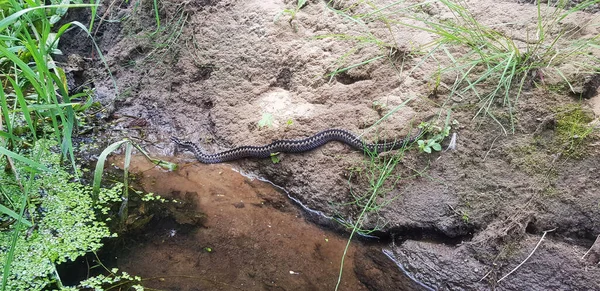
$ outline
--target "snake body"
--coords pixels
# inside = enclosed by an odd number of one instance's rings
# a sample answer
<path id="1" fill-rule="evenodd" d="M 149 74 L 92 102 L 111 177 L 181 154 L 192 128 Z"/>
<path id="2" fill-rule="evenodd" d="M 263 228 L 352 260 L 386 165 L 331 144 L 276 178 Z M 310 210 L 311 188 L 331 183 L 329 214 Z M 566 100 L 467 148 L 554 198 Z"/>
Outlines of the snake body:
<path id="1" fill-rule="evenodd" d="M 214 154 L 209 154 L 205 153 L 194 143 L 187 141 L 183 141 L 175 137 L 170 138 L 173 142 L 191 151 L 200 162 L 208 164 L 221 163 L 246 158 L 267 158 L 277 153 L 298 153 L 310 151 L 322 146 L 331 141 L 336 141 L 344 143 L 357 150 L 367 153 L 379 153 L 402 148 L 418 139 L 423 131 L 421 130 L 414 136 L 408 135 L 404 138 L 389 142 L 375 143 L 367 143 L 358 136 L 348 131 L 341 129 L 329 129 L 320 132 L 308 138 L 292 140 L 276 140 L 269 144 L 261 146 L 243 146 Z"/>

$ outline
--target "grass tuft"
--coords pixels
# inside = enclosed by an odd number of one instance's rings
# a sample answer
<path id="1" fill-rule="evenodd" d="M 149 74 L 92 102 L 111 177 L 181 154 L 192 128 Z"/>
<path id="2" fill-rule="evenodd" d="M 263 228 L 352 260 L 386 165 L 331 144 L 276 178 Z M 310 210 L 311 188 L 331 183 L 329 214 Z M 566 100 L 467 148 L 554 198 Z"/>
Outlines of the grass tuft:
<path id="1" fill-rule="evenodd" d="M 441 76 L 452 76 L 455 81 L 450 86 L 450 99 L 454 96 L 472 96 L 478 100 L 478 107 L 473 118 L 486 115 L 498 123 L 505 133 L 515 131 L 515 111 L 520 97 L 523 91 L 535 86 L 545 86 L 546 76 L 557 75 L 563 78 L 570 88 L 572 80 L 567 79 L 561 69 L 563 64 L 573 64 L 578 72 L 591 75 L 598 74 L 600 60 L 592 52 L 600 46 L 599 35 L 579 41 L 570 40 L 583 28 L 569 29 L 561 27 L 562 20 L 600 1 L 596 0 L 584 1 L 567 10 L 567 1 L 559 1 L 555 7 L 537 2 L 535 30 L 527 33 L 527 39 L 510 36 L 497 29 L 499 25 L 484 25 L 470 12 L 466 1 L 438 0 L 440 1 L 428 1 L 406 6 L 404 1 L 398 1 L 382 7 L 377 7 L 371 3 L 355 3 L 351 8 L 337 9 L 330 7 L 334 12 L 358 27 L 358 35 L 334 33 L 317 37 L 335 39 L 354 42 L 355 46 L 338 58 L 333 70 L 325 76 L 332 77 L 337 74 L 387 57 L 398 72 L 390 50 L 400 51 L 392 31 L 397 27 L 403 26 L 409 29 L 426 32 L 435 37 L 433 41 L 413 49 L 412 55 L 422 55 L 421 59 L 408 74 L 428 62 L 435 62 L 440 69 L 433 73 L 432 79 L 435 80 L 434 95 Z M 349 56 L 368 46 L 376 46 L 381 50 L 381 54 L 353 64 L 344 64 Z M 440 20 L 422 12 L 434 2 L 439 2 L 453 18 Z M 369 27 L 368 22 L 379 22 L 389 29 L 389 33 L 384 36 L 374 34 Z M 509 125 L 504 123 L 496 111 L 498 107 L 507 108 Z M 396 16 L 402 14 L 402 19 Z"/>

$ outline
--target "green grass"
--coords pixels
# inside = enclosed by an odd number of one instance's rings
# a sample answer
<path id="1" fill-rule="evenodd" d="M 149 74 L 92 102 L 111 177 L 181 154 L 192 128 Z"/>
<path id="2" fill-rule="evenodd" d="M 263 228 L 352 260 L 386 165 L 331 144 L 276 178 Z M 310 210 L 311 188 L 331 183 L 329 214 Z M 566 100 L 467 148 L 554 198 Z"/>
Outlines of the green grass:
<path id="1" fill-rule="evenodd" d="M 344 205 L 353 205 L 359 209 L 359 213 L 357 219 L 340 219 L 337 221 L 351 230 L 351 232 L 344 250 L 340 265 L 340 270 L 336 286 L 338 291 L 342 278 L 344 262 L 353 237 L 358 233 L 367 235 L 375 231 L 382 229 L 388 223 L 378 219 L 376 225 L 365 229 L 364 221 L 367 216 L 378 215 L 378 213 L 396 199 L 400 197 L 401 193 L 390 197 L 398 182 L 420 175 L 420 173 L 416 173 L 412 175 L 403 175 L 397 170 L 397 166 L 401 163 L 407 152 L 415 149 L 419 150 L 419 146 L 420 142 L 436 141 L 439 145 L 445 137 L 447 137 L 450 130 L 450 126 L 447 122 L 445 128 L 436 134 L 427 134 L 435 131 L 430 124 L 421 124 L 420 126 L 425 128 L 424 132 L 419 136 L 415 142 L 409 143 L 390 156 L 380 157 L 378 152 L 368 152 L 369 159 L 364 167 L 360 167 L 358 174 L 366 178 L 368 186 L 366 191 L 357 191 L 352 188 L 350 180 L 353 178 L 350 177 L 349 182 L 352 199 Z M 423 152 L 422 147 L 419 151 Z"/>
<path id="2" fill-rule="evenodd" d="M 122 34 L 129 38 L 133 39 L 140 44 L 143 54 L 139 59 L 133 59 L 129 60 L 127 65 L 136 68 L 141 64 L 149 62 L 153 64 L 169 64 L 177 61 L 183 50 L 187 53 L 192 53 L 196 51 L 193 47 L 194 44 L 192 39 L 181 39 L 184 29 L 188 23 L 189 14 L 186 10 L 186 5 L 182 4 L 175 5 L 175 10 L 172 15 L 168 15 L 162 19 L 159 15 L 160 4 L 157 0 L 153 0 L 152 7 L 146 7 L 149 2 L 137 1 L 133 1 L 131 5 L 133 9 L 130 14 L 119 19 L 108 19 L 105 21 L 114 22 L 122 22 L 123 28 Z M 146 21 L 147 17 L 152 17 L 155 23 L 155 27 L 150 26 Z M 173 5 L 173 3 L 162 3 L 165 5 Z M 112 5 L 107 9 L 112 9 Z M 151 8 L 152 12 L 147 11 Z"/>
<path id="3" fill-rule="evenodd" d="M 403 157 L 409 145 L 391 157 L 383 160 L 378 159 L 377 153 L 369 153 L 372 162 L 369 165 L 367 174 L 369 182 L 369 186 L 371 191 L 362 196 L 358 196 L 354 195 L 354 203 L 361 208 L 359 215 L 356 219 L 356 223 L 350 224 L 352 230 L 346 244 L 340 265 L 340 270 L 335 290 L 338 290 L 342 279 L 343 269 L 345 258 L 353 237 L 357 232 L 368 233 L 371 231 L 362 229 L 362 224 L 367 213 L 374 212 L 378 212 L 381 208 L 386 206 L 397 197 L 388 198 L 387 196 L 390 190 L 386 185 L 391 177 L 393 181 L 392 186 L 402 178 L 398 175 L 394 175 L 394 170 Z"/>
<path id="4" fill-rule="evenodd" d="M 400 50 L 394 38 L 391 29 L 391 24 L 387 18 L 378 19 L 385 23 L 389 30 L 389 38 L 393 41 L 386 41 L 376 35 L 368 26 L 366 20 L 370 20 L 370 15 L 361 14 L 351 15 L 350 11 L 362 4 L 356 3 L 350 7 L 340 10 L 330 6 L 328 8 L 342 18 L 357 27 L 356 31 L 352 34 L 339 33 L 335 33 L 326 34 L 315 37 L 315 39 L 334 39 L 349 43 L 351 47 L 338 58 L 335 63 L 331 65 L 330 71 L 324 75 L 331 80 L 337 75 L 355 68 L 380 61 L 388 61 L 392 66 L 398 70 L 399 75 L 402 70 L 402 65 L 397 65 L 397 54 L 406 54 Z M 354 55 L 359 54 L 362 49 L 372 46 L 378 48 L 379 54 L 373 56 L 359 57 L 363 59 L 358 62 L 354 63 L 348 60 Z M 403 62 L 407 55 L 401 55 L 401 62 Z"/>
<path id="5" fill-rule="evenodd" d="M 545 86 L 545 76 L 554 75 L 562 77 L 569 88 L 573 80 L 568 79 L 559 67 L 564 64 L 572 64 L 580 74 L 597 74 L 600 60 L 591 53 L 600 46 L 599 36 L 577 41 L 570 39 L 581 30 L 566 30 L 561 28 L 561 21 L 572 14 L 600 1 L 596 0 L 585 1 L 569 9 L 565 9 L 568 1 L 559 1 L 555 8 L 537 2 L 535 31 L 529 31 L 527 40 L 514 39 L 492 26 L 486 26 L 473 16 L 465 1 L 438 0 L 424 2 L 407 6 L 401 0 L 379 8 L 371 3 L 357 2 L 351 7 L 344 9 L 330 8 L 350 24 L 355 24 L 359 28 L 351 34 L 334 33 L 321 36 L 317 38 L 331 38 L 354 43 L 353 47 L 338 58 L 331 71 L 324 76 L 331 78 L 342 72 L 373 62 L 387 59 L 400 74 L 402 66 L 398 68 L 391 52 L 403 51 L 398 47 L 392 30 L 401 26 L 417 31 L 424 31 L 436 37 L 433 42 L 412 48 L 410 52 L 405 52 L 403 60 L 408 56 L 421 56 L 419 60 L 408 73 L 409 75 L 425 63 L 433 63 L 440 69 L 432 74 L 431 78 L 436 85 L 431 88 L 435 96 L 441 75 L 456 80 L 449 86 L 451 99 L 454 95 L 475 97 L 479 106 L 473 117 L 488 116 L 497 122 L 505 133 L 514 132 L 515 112 L 521 93 L 532 85 L 537 86 Z M 431 17 L 422 11 L 433 2 L 439 2 L 454 18 L 442 20 Z M 367 56 L 365 60 L 347 64 L 348 57 L 369 46 L 376 46 L 381 53 L 377 56 Z M 366 23 L 379 22 L 390 31 L 386 36 L 376 35 Z M 497 114 L 498 108 L 506 108 L 508 112 L 508 125 Z M 517 45 L 517 41 L 525 45 Z M 396 17 L 401 13 L 402 17 Z"/>
<path id="6" fill-rule="evenodd" d="M 0 260 L 2 264 L 2 277 L 1 290 L 39 290 L 45 288 L 64 288 L 55 266 L 68 260 L 73 260 L 87 252 L 97 250 L 101 245 L 101 239 L 113 236 L 106 226 L 96 214 L 105 209 L 105 203 L 116 200 L 120 201 L 120 188 L 98 189 L 95 195 L 104 203 L 94 203 L 93 188 L 79 183 L 80 171 L 76 163 L 72 138 L 78 126 L 78 120 L 93 103 L 90 91 L 70 95 L 65 72 L 54 60 L 54 56 L 61 53 L 57 46 L 65 31 L 74 28 L 89 34 L 93 21 L 87 26 L 75 21 L 57 25 L 68 9 L 91 9 L 94 20 L 97 6 L 92 4 L 76 4 L 62 5 L 60 1 L 45 2 L 8 0 L 0 3 L 0 106 L 0 166 L 7 170 L 0 173 Z M 97 45 L 96 50 L 102 62 L 107 65 Z"/>
<path id="7" fill-rule="evenodd" d="M 351 205 L 359 209 L 359 215 L 355 219 L 349 218 L 340 218 L 336 220 L 351 231 L 340 264 L 340 270 L 335 290 L 338 290 L 342 279 L 344 262 L 353 237 L 358 233 L 365 235 L 384 228 L 387 222 L 378 219 L 376 225 L 367 228 L 363 225 L 365 218 L 369 215 L 378 215 L 378 213 L 401 195 L 390 196 L 399 181 L 420 175 L 420 173 L 408 176 L 398 172 L 397 167 L 401 162 L 408 151 L 415 149 L 427 153 L 434 151 L 441 151 L 441 143 L 450 134 L 450 111 L 448 111 L 443 128 L 435 128 L 431 122 L 422 122 L 418 127 L 423 130 L 414 142 L 408 143 L 403 147 L 390 156 L 379 157 L 379 153 L 365 150 L 370 158 L 364 167 L 353 167 L 349 179 L 349 188 L 352 199 L 341 206 Z M 355 172 L 367 180 L 367 189 L 363 191 L 353 189 L 351 181 Z M 384 121 L 397 111 L 405 106 L 411 99 L 391 110 L 373 125 L 373 127 Z M 436 145 L 427 147 L 423 145 Z"/>
<path id="8" fill-rule="evenodd" d="M 507 132 L 503 125 L 496 117 L 493 111 L 494 104 L 500 103 L 507 108 L 510 116 L 510 131 L 514 133 L 514 110 L 527 82 L 536 83 L 543 86 L 544 76 L 554 71 L 564 77 L 558 66 L 567 63 L 577 64 L 581 70 L 587 69 L 589 74 L 595 74 L 595 70 L 589 68 L 589 64 L 594 64 L 588 56 L 598 39 L 593 38 L 580 42 L 562 43 L 564 39 L 568 39 L 574 32 L 561 31 L 557 33 L 550 33 L 559 27 L 559 22 L 569 15 L 596 1 L 587 1 L 568 10 L 563 10 L 565 3 L 559 3 L 557 7 L 546 9 L 538 2 L 537 7 L 537 29 L 533 34 L 538 38 L 522 40 L 527 44 L 524 49 L 519 47 L 512 38 L 492 28 L 482 25 L 472 15 L 463 1 L 454 2 L 446 0 L 440 0 L 453 14 L 456 20 L 444 23 L 419 18 L 428 26 L 427 31 L 439 36 L 433 45 L 443 51 L 452 64 L 444 70 L 444 73 L 455 73 L 457 77 L 451 93 L 463 95 L 470 92 L 479 99 L 479 109 L 475 116 L 486 114 L 496 121 Z M 451 53 L 448 47 L 457 46 L 470 49 L 468 53 L 460 55 Z M 590 62 L 578 62 L 579 57 L 587 58 Z"/>
<path id="9" fill-rule="evenodd" d="M 289 15 L 288 24 L 295 30 L 293 31 L 297 31 L 297 26 L 294 25 L 293 22 L 296 18 L 296 14 L 300 11 L 300 9 L 304 7 L 307 1 L 305 0 L 297 0 L 296 5 L 293 9 L 285 9 L 276 14 L 274 18 L 274 22 L 277 23 L 281 16 L 285 15 Z"/>

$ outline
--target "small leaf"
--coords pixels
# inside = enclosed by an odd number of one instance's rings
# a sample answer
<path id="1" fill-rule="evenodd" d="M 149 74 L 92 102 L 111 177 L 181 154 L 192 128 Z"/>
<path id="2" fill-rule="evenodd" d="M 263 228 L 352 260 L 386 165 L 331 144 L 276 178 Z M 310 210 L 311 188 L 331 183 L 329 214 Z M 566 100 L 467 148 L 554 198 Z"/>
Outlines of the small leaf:
<path id="1" fill-rule="evenodd" d="M 176 163 L 174 163 L 162 160 L 156 159 L 151 159 L 151 160 L 154 164 L 159 166 L 164 169 L 169 171 L 173 171 L 177 170 L 178 166 Z"/>
<path id="2" fill-rule="evenodd" d="M 258 127 L 260 128 L 267 127 L 272 127 L 273 122 L 273 118 L 272 114 L 268 113 L 264 113 L 262 116 L 261 120 L 258 123 Z"/>
<path id="3" fill-rule="evenodd" d="M 73 107 L 74 110 L 79 112 L 84 111 L 90 108 L 94 103 L 93 98 L 90 96 L 86 94 L 87 96 L 87 98 L 85 102 L 83 103 L 76 103 Z M 76 96 L 71 96 L 74 97 Z"/>
<path id="4" fill-rule="evenodd" d="M 441 151 L 442 148 L 440 144 L 438 143 L 434 143 L 431 147 L 436 151 Z"/>
<path id="5" fill-rule="evenodd" d="M 298 10 L 300 9 L 306 4 L 307 0 L 298 0 L 297 5 Z"/>
<path id="6" fill-rule="evenodd" d="M 272 153 L 270 157 L 273 164 L 276 164 L 280 162 L 279 153 Z"/>

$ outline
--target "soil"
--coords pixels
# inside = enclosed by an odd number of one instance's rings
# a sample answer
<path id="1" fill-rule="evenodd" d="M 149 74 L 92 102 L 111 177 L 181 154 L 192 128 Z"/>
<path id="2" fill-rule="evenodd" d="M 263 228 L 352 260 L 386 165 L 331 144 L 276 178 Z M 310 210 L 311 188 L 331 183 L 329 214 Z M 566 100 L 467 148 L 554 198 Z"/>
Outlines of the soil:
<path id="1" fill-rule="evenodd" d="M 96 38 L 117 85 L 117 91 L 85 35 L 73 30 L 60 40 L 70 65 L 73 87 L 87 84 L 95 88 L 96 99 L 104 105 L 108 129 L 100 133 L 104 141 L 130 137 L 155 155 L 177 156 L 192 164 L 195 158 L 168 141 L 171 135 L 200 144 L 206 151 L 216 152 L 238 146 L 267 144 L 273 140 L 307 137 L 325 128 L 343 128 L 363 135 L 368 140 L 406 135 L 424 119 L 442 125 L 447 109 L 451 107 L 456 149 L 430 154 L 408 151 L 397 170 L 401 180 L 387 191 L 392 202 L 367 217 L 365 228 L 379 227 L 378 235 L 386 240 L 385 251 L 364 248 L 353 257 L 353 279 L 344 282 L 349 290 L 487 290 L 600 290 L 599 256 L 600 214 L 600 152 L 596 128 L 575 151 L 566 151 L 561 139 L 558 112 L 576 103 L 594 121 L 599 114 L 600 100 L 595 79 L 563 64 L 560 68 L 587 99 L 580 100 L 565 90 L 554 90 L 564 81 L 548 70 L 543 72 L 543 86 L 527 86 L 510 114 L 501 101 L 491 107 L 497 119 L 476 115 L 479 108 L 477 95 L 448 96 L 455 76 L 441 76 L 439 88 L 434 85 L 439 63 L 421 62 L 425 55 L 414 50 L 434 40 L 434 35 L 399 25 L 390 29 L 379 21 L 369 21 L 365 27 L 348 20 L 327 7 L 328 1 L 308 1 L 291 22 L 288 13 L 274 19 L 282 10 L 295 8 L 295 1 L 170 1 L 158 3 L 161 26 L 157 31 L 152 2 L 126 2 L 100 7 Z M 358 169 L 365 173 L 370 161 L 361 154 L 340 143 L 330 143 L 314 151 L 295 155 L 281 155 L 279 161 L 249 159 L 232 162 L 231 166 L 265 178 L 289 191 L 291 197 L 307 208 L 351 221 L 358 217 L 359 208 L 347 205 L 353 194 L 369 191 L 367 176 L 357 174 Z M 478 20 L 513 38 L 522 47 L 536 28 L 537 6 L 525 3 L 485 0 L 464 2 Z M 579 11 L 562 20 L 557 31 L 577 29 L 568 42 L 599 35 L 598 15 Z M 331 290 L 331 285 L 320 285 L 320 278 L 336 275 L 327 272 L 299 278 L 294 286 L 262 287 L 266 290 Z M 388 17 L 411 24 L 410 13 L 421 13 L 442 21 L 453 16 L 435 1 L 421 10 L 402 10 Z M 321 36 L 343 35 L 365 37 L 366 28 L 376 38 L 394 46 L 364 44 L 357 48 L 355 40 Z M 230 244 L 224 261 L 232 261 L 252 245 Z M 333 1 L 336 8 L 360 13 L 364 7 L 351 5 L 350 1 Z M 302 255 L 309 255 L 311 242 L 303 237 L 294 248 Z M 372 61 L 328 78 L 327 73 L 368 60 Z M 271 126 L 261 127 L 258 123 L 265 114 L 272 116 Z M 379 119 L 406 101 L 406 105 L 377 125 Z M 239 282 L 235 274 L 230 277 L 216 277 L 219 282 Z M 188 237 L 180 249 L 198 244 Z M 260 278 L 283 278 L 270 273 L 260 274 Z M 213 256 L 196 250 L 194 258 Z M 394 1 L 376 1 L 379 8 Z M 255 252 L 242 258 L 256 261 Z M 208 166 L 208 171 L 223 171 L 217 166 Z M 156 252 L 166 255 L 159 243 Z M 412 277 L 412 284 L 398 278 Z M 70 11 L 69 18 L 83 17 Z M 401 8 L 419 1 L 406 1 Z M 377 60 L 384 50 L 390 54 Z M 511 113 L 515 122 L 511 132 Z"/>

